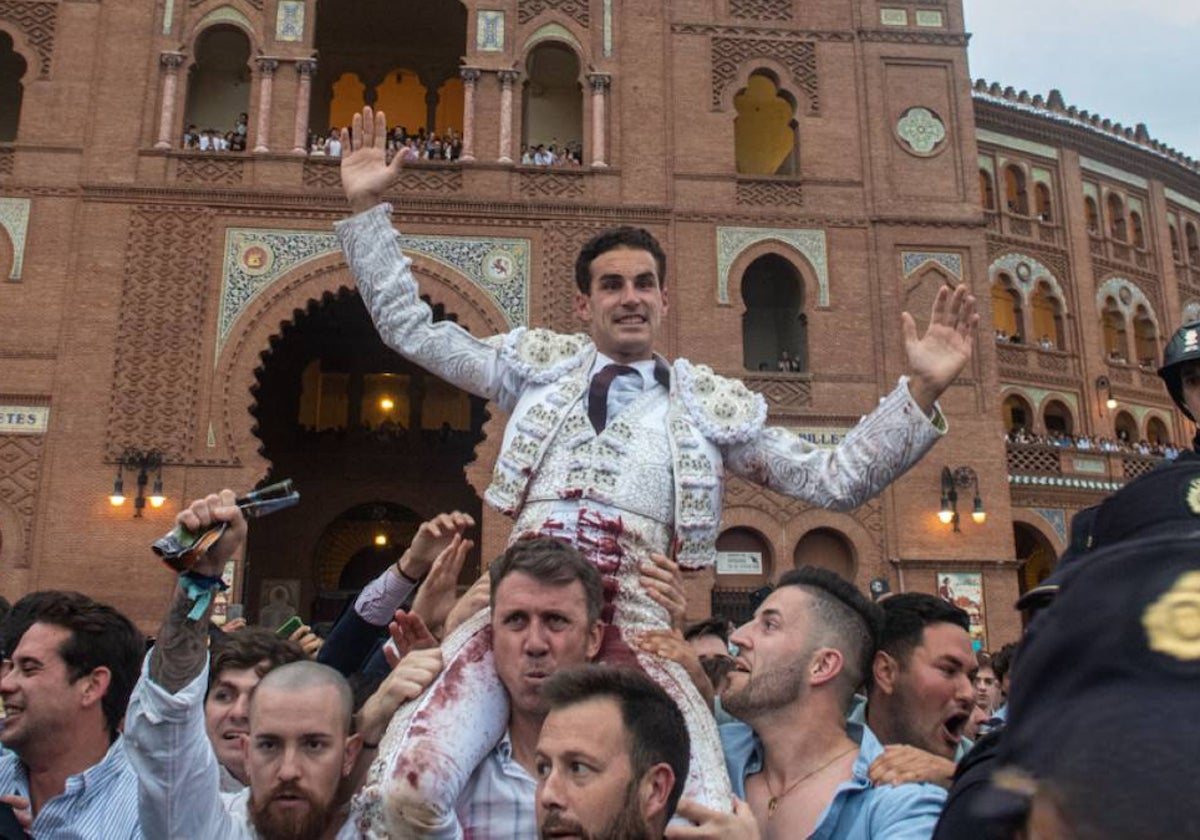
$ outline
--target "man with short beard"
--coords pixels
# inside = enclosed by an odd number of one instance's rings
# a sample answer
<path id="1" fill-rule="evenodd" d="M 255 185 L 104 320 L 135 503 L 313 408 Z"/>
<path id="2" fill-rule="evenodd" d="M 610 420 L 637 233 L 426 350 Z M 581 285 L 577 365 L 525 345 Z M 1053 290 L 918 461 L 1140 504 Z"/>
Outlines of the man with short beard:
<path id="1" fill-rule="evenodd" d="M 228 526 L 220 538 L 189 572 L 183 573 L 153 650 L 147 655 L 125 719 L 129 758 L 137 773 L 139 814 L 144 837 L 198 840 L 322 840 L 356 837 L 358 833 L 336 806 L 340 780 L 350 776 L 363 745 L 361 736 L 351 733 L 352 693 L 344 678 L 331 667 L 303 660 L 271 669 L 257 683 L 249 702 L 248 737 L 243 740 L 243 765 L 250 786 L 238 793 L 221 794 L 218 762 L 205 727 L 204 698 L 208 683 L 207 627 L 221 568 L 245 540 L 246 522 L 230 489 L 193 502 L 177 516 L 177 522 L 195 535 L 220 522 Z M 405 657 L 392 676 L 407 676 L 411 690 L 401 700 L 417 695 L 440 669 L 440 656 L 434 651 L 428 656 Z"/>
<path id="2" fill-rule="evenodd" d="M 869 728 L 847 724 L 846 715 L 855 691 L 869 668 L 881 619 L 878 607 L 835 573 L 805 565 L 787 573 L 751 619 L 730 637 L 739 652 L 722 701 L 726 710 L 742 721 L 721 726 L 722 741 L 735 794 L 747 800 L 762 838 L 828 837 L 847 838 L 925 838 L 931 834 L 946 793 L 936 786 L 912 784 L 876 787 L 868 777 L 868 767 L 884 750 Z M 678 836 L 733 837 L 731 817 L 684 803 L 679 812 L 700 823 L 709 833 Z"/>
<path id="3" fill-rule="evenodd" d="M 569 836 L 589 840 L 650 840 L 660 838 L 681 796 L 689 765 L 689 735 L 681 712 L 664 690 L 636 670 L 587 665 L 558 672 L 542 690 L 549 710 L 537 744 L 537 809 L 541 839 Z"/>

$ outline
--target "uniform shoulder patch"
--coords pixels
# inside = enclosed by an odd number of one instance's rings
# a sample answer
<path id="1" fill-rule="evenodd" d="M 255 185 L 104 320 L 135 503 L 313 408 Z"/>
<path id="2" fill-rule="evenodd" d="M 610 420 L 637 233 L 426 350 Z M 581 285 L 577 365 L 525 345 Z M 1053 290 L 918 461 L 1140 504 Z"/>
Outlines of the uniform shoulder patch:
<path id="1" fill-rule="evenodd" d="M 558 333 L 545 329 L 521 329 L 512 331 L 501 353 L 506 362 L 528 380 L 540 383 L 550 382 L 579 366 L 592 347 L 591 339 L 582 334 L 568 335 Z"/>
<path id="2" fill-rule="evenodd" d="M 767 407 L 763 397 L 747 388 L 742 381 L 715 374 L 709 366 L 693 364 L 680 358 L 675 363 L 680 397 L 703 435 L 717 444 L 732 444 L 749 440 L 761 430 L 766 421 Z"/>

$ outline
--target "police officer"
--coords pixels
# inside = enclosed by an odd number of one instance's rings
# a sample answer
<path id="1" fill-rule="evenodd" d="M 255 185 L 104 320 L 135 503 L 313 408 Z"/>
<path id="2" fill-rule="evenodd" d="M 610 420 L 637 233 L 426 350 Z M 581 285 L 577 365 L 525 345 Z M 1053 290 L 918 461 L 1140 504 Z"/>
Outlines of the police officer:
<path id="1" fill-rule="evenodd" d="M 1173 335 L 1164 352 L 1164 363 L 1157 373 L 1164 381 L 1171 396 L 1185 416 L 1195 423 L 1200 415 L 1200 319 L 1185 324 Z M 1186 459 L 1200 458 L 1200 431 L 1198 431 L 1191 450 L 1181 450 L 1179 457 Z"/>

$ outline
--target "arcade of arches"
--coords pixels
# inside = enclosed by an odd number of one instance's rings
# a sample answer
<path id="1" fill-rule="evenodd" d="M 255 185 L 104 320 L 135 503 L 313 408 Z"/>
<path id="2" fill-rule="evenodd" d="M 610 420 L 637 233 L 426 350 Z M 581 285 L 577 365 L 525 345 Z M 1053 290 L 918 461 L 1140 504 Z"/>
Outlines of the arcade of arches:
<path id="1" fill-rule="evenodd" d="M 275 337 L 256 380 L 254 413 L 263 453 L 272 465 L 267 481 L 293 478 L 309 510 L 339 512 L 326 519 L 267 518 L 250 530 L 245 603 L 258 604 L 263 581 L 289 581 L 300 587 L 300 611 L 318 621 L 334 619 L 352 593 L 396 560 L 422 520 L 442 511 L 462 510 L 481 520 L 481 503 L 462 472 L 482 438 L 486 404 L 405 361 L 381 342 L 357 294 L 344 290 L 313 302 Z M 464 566 L 461 583 L 476 579 L 480 567 L 477 547 Z M 456 319 L 439 305 L 433 306 L 435 320 Z"/>

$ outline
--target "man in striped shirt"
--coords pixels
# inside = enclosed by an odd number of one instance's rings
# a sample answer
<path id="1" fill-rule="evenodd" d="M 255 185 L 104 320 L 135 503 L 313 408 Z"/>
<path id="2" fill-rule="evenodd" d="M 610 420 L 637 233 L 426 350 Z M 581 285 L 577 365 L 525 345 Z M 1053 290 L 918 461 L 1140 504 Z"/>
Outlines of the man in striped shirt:
<path id="1" fill-rule="evenodd" d="M 7 711 L 0 737 L 0 801 L 12 806 L 22 826 L 32 837 L 71 840 L 140 838 L 136 776 L 126 757 L 124 740 L 119 732 L 145 647 L 144 639 L 134 625 L 116 610 L 75 592 L 46 591 L 29 594 L 17 602 L 4 625 L 5 655 L 0 671 L 0 693 Z"/>

